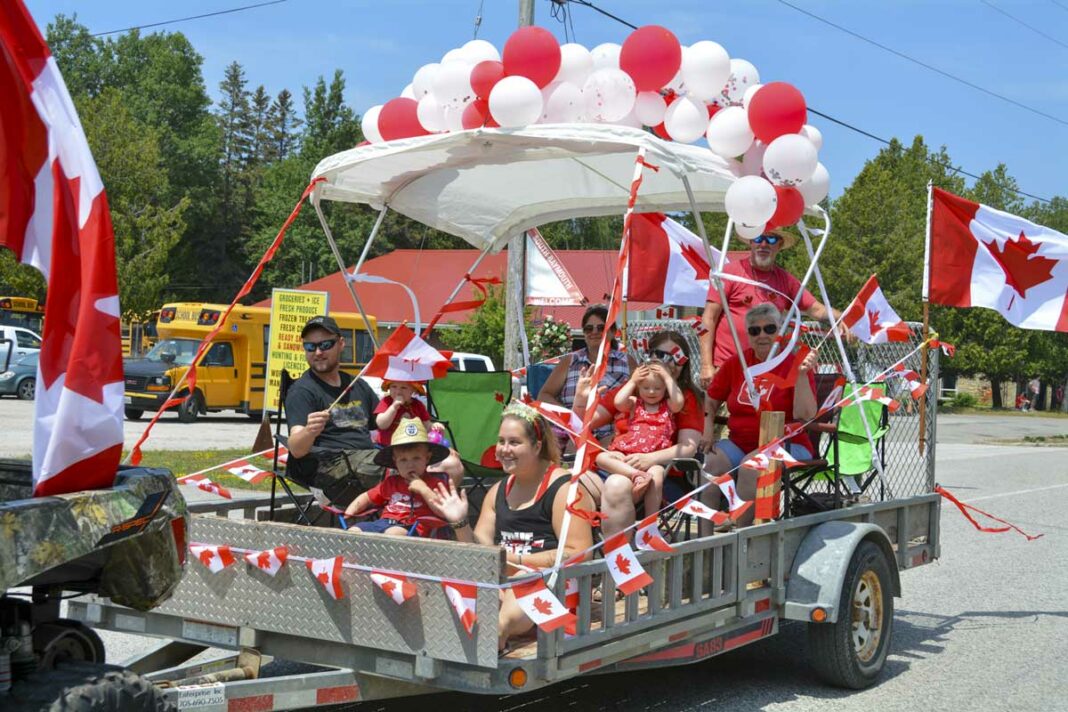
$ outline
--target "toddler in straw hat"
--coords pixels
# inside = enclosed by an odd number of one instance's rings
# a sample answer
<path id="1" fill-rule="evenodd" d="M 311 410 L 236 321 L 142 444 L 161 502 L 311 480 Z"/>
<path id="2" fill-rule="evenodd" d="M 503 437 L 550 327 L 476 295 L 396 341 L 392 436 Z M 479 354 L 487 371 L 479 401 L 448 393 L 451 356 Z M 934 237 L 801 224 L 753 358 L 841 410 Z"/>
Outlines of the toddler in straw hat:
<path id="1" fill-rule="evenodd" d="M 448 474 L 427 471 L 427 467 L 445 460 L 450 454 L 449 448 L 429 440 L 427 429 L 420 418 L 402 418 L 395 428 L 389 445 L 381 450 L 374 459 L 375 463 L 389 468 L 387 476 L 376 486 L 354 499 L 345 510 L 346 517 L 376 507 L 383 509 L 379 519 L 369 522 L 360 522 L 354 526 L 361 531 L 399 536 L 414 534 L 421 535 L 434 529 L 435 519 L 440 516 L 427 502 L 434 499 L 427 496 L 439 485 L 448 486 Z"/>

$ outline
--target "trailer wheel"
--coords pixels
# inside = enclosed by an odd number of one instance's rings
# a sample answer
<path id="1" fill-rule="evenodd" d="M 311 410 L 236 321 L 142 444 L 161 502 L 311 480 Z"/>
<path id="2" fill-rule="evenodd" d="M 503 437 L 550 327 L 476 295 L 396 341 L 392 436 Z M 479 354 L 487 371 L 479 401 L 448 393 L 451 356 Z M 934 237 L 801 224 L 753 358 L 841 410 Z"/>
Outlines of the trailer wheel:
<path id="1" fill-rule="evenodd" d="M 52 623 L 38 625 L 33 632 L 34 649 L 40 656 L 41 669 L 52 669 L 58 664 L 65 662 L 103 663 L 105 659 L 105 650 L 103 642 L 95 631 L 79 622 L 65 619 L 60 619 Z"/>
<path id="2" fill-rule="evenodd" d="M 12 690 L 12 712 L 145 712 L 173 712 L 177 709 L 175 704 L 165 699 L 161 690 L 139 675 L 116 666 L 79 663 L 58 666 L 57 670 L 37 673 L 24 680 L 16 682 Z"/>
<path id="3" fill-rule="evenodd" d="M 881 673 L 888 653 L 892 634 L 893 612 L 892 579 L 890 565 L 881 549 L 872 541 L 862 541 L 854 553 L 846 575 L 840 600 L 838 620 L 834 623 L 809 623 L 810 659 L 820 678 L 832 685 L 854 689 L 863 689 L 873 684 Z"/>
<path id="4" fill-rule="evenodd" d="M 178 418 L 181 423 L 192 423 L 196 421 L 199 413 L 206 412 L 203 406 L 203 397 L 198 389 L 189 398 L 182 401 L 178 408 Z"/>

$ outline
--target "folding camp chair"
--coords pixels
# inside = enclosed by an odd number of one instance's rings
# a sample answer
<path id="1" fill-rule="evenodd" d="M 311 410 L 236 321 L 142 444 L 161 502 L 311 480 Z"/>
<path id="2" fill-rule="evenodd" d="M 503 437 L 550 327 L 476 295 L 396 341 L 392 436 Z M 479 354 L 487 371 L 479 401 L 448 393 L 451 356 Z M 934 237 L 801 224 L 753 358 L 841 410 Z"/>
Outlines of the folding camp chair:
<path id="1" fill-rule="evenodd" d="M 446 427 L 453 448 L 458 452 L 465 469 L 465 486 L 474 509 L 479 509 L 488 488 L 487 481 L 504 477 L 504 472 L 496 466 L 495 458 L 491 464 L 487 455 L 492 455 L 497 440 L 502 412 L 511 398 L 512 378 L 509 371 L 485 372 L 469 372 L 449 371 L 445 377 L 430 381 L 428 385 L 428 398 L 433 416 Z"/>
<path id="2" fill-rule="evenodd" d="M 786 516 L 797 516 L 802 514 L 839 508 L 847 501 L 852 501 L 868 490 L 880 472 L 873 463 L 877 457 L 881 468 L 885 469 L 885 436 L 889 429 L 888 410 L 883 403 L 864 399 L 833 411 L 829 422 L 815 424 L 809 431 L 825 434 L 825 442 L 818 458 L 800 463 L 784 470 L 783 479 L 784 511 Z M 867 437 L 869 429 L 873 440 Z M 869 424 L 866 430 L 864 420 Z"/>
<path id="3" fill-rule="evenodd" d="M 293 484 L 288 475 L 288 457 L 285 464 L 279 462 L 280 448 L 288 446 L 288 437 L 281 434 L 282 424 L 285 420 L 284 408 L 288 390 L 294 380 L 286 369 L 282 369 L 280 377 L 278 409 L 277 421 L 275 426 L 271 492 L 269 518 L 273 522 L 276 509 L 276 495 L 277 485 L 281 486 L 291 504 L 295 507 L 296 523 L 311 525 L 313 521 L 309 515 L 315 503 L 314 497 L 300 496 L 296 495 L 293 490 Z"/>
<path id="4" fill-rule="evenodd" d="M 554 368 L 553 365 L 542 363 L 532 363 L 527 368 L 527 372 L 526 385 L 529 396 L 534 399 L 538 399 L 540 391 L 551 374 Z"/>

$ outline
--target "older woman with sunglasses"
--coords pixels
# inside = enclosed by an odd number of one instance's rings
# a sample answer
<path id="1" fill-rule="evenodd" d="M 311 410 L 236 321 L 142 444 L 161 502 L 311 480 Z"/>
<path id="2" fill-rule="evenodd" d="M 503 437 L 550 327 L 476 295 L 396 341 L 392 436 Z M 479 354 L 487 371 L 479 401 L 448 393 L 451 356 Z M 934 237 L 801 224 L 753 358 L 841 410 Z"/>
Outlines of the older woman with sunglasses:
<path id="1" fill-rule="evenodd" d="M 537 395 L 537 399 L 543 402 L 573 408 L 579 381 L 592 366 L 602 341 L 614 325 L 605 325 L 608 313 L 606 306 L 598 304 L 587 307 L 582 318 L 582 329 L 585 346 L 561 358 Z M 607 355 L 607 365 L 605 373 L 599 385 L 607 389 L 615 388 L 626 383 L 634 365 L 613 340 Z M 611 425 L 596 430 L 595 434 L 599 439 L 612 437 Z M 558 436 L 562 443 L 568 442 L 566 434 L 559 431 Z"/>
<path id="2" fill-rule="evenodd" d="M 735 470 L 738 494 L 748 501 L 755 497 L 757 472 L 747 469 L 737 469 L 748 454 L 758 449 L 759 441 L 759 410 L 785 411 L 788 422 L 807 421 L 817 413 L 814 372 L 817 354 L 813 351 L 805 355 L 797 367 L 797 380 L 793 386 L 784 388 L 773 384 L 758 386 L 759 396 L 764 405 L 752 403 L 740 358 L 734 356 L 718 369 L 708 389 L 705 410 L 706 415 L 702 444 L 705 454 L 705 470 L 712 476 Z M 782 315 L 774 305 L 766 303 L 752 307 L 745 314 L 745 333 L 748 337 L 750 348 L 744 352 L 745 364 L 750 367 L 768 359 L 782 323 Z M 813 448 L 807 434 L 803 431 L 789 441 L 788 451 L 798 460 L 811 459 Z M 728 412 L 729 439 L 715 441 L 713 416 L 725 401 Z M 770 373 L 785 377 L 793 370 L 796 354 L 791 354 Z M 702 494 L 702 499 L 712 506 L 718 506 L 719 492 L 717 488 L 709 487 Z M 743 517 L 751 521 L 751 509 Z"/>

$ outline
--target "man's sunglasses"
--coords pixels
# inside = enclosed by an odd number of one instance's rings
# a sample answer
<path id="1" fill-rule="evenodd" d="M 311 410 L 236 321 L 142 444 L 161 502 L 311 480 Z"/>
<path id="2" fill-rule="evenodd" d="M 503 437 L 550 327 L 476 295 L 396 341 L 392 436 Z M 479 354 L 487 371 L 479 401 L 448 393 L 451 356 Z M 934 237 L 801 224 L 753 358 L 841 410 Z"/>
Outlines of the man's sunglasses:
<path id="1" fill-rule="evenodd" d="M 303 342 L 303 347 L 306 353 L 313 353 L 317 350 L 324 352 L 331 350 L 336 345 L 338 341 L 337 339 L 327 339 L 319 342 L 313 342 L 307 341 Z"/>
<path id="2" fill-rule="evenodd" d="M 601 323 L 599 324 L 587 324 L 582 327 L 583 332 L 586 334 L 599 333 L 603 333 L 605 330 L 605 324 Z"/>
<path id="3" fill-rule="evenodd" d="M 773 324 L 767 324 L 762 327 L 758 326 L 751 326 L 747 328 L 748 335 L 753 337 L 758 336 L 762 330 L 764 334 L 770 335 L 774 334 L 778 331 L 779 327 Z"/>
<path id="4" fill-rule="evenodd" d="M 780 242 L 781 238 L 776 235 L 760 235 L 752 240 L 753 244 L 766 244 L 770 246 L 774 246 Z"/>

